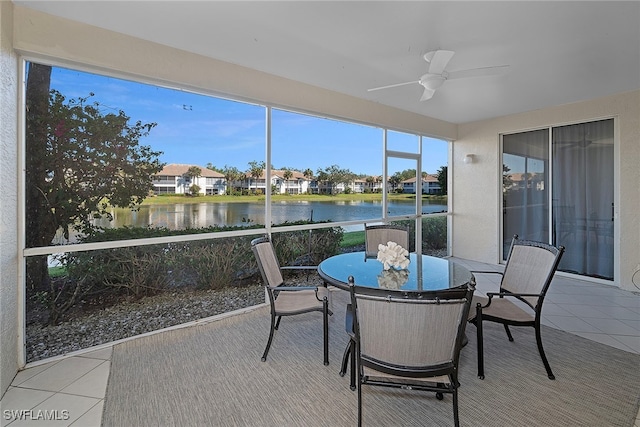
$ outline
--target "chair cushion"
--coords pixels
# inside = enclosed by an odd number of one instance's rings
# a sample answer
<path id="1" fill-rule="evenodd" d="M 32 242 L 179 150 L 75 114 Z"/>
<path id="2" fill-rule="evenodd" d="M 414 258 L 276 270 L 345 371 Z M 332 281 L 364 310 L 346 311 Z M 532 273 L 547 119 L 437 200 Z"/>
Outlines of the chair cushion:
<path id="1" fill-rule="evenodd" d="M 364 375 L 369 377 L 370 379 L 384 381 L 391 381 L 395 384 L 404 384 L 411 385 L 409 384 L 430 383 L 437 383 L 450 384 L 450 378 L 446 375 L 424 378 L 417 378 L 415 377 L 407 378 L 388 374 L 377 371 L 368 367 L 363 367 L 363 371 Z"/>
<path id="2" fill-rule="evenodd" d="M 275 302 L 275 309 L 277 314 L 282 315 L 293 314 L 316 310 L 322 311 L 323 307 L 322 299 L 326 296 L 330 304 L 331 301 L 331 295 L 327 288 L 319 286 L 317 295 L 320 300 L 316 299 L 316 294 L 314 290 L 286 291 L 279 292 Z"/>
<path id="3" fill-rule="evenodd" d="M 509 320 L 520 322 L 531 322 L 535 320 L 535 314 L 532 310 L 526 311 L 512 302 L 511 301 L 512 298 L 503 298 L 493 297 L 490 306 L 482 309 L 483 316 L 489 316 Z M 469 314 L 469 320 L 476 318 L 476 304 L 479 303 L 484 306 L 488 301 L 488 297 L 477 296 L 473 296 L 472 305 Z"/>

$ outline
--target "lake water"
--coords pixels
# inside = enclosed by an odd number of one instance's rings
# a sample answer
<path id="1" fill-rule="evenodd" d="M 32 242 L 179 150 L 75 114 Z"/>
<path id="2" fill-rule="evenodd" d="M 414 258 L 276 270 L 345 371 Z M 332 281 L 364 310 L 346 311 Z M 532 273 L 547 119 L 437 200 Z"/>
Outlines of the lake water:
<path id="1" fill-rule="evenodd" d="M 105 219 L 95 220 L 94 224 L 102 227 L 143 226 L 149 225 L 168 228 L 173 230 L 180 229 L 205 227 L 214 225 L 227 226 L 238 226 L 250 223 L 265 224 L 264 210 L 264 202 L 242 203 L 200 203 L 153 205 L 142 206 L 139 211 L 133 212 L 127 209 L 112 209 L 114 220 L 110 222 Z M 334 222 L 372 219 L 382 217 L 382 201 L 283 201 L 272 203 L 272 220 L 274 224 L 311 219 L 315 221 L 330 220 Z M 389 215 L 409 215 L 415 212 L 414 201 L 400 202 L 388 202 Z M 423 204 L 423 213 L 445 212 L 448 206 L 440 204 L 430 204 L 425 200 Z"/>

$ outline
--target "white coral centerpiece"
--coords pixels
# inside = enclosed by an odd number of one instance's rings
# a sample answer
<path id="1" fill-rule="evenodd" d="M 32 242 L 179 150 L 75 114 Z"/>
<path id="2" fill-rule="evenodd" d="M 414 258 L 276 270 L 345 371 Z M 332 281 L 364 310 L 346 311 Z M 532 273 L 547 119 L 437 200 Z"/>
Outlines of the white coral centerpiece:
<path id="1" fill-rule="evenodd" d="M 409 275 L 409 271 L 405 269 L 400 270 L 392 269 L 381 271 L 377 278 L 378 284 L 380 288 L 390 289 L 395 290 L 400 289 L 408 280 Z"/>
<path id="2" fill-rule="evenodd" d="M 386 244 L 388 245 L 379 244 L 378 249 L 377 260 L 383 263 L 384 270 L 388 270 L 392 267 L 399 269 L 406 269 L 410 262 L 408 258 L 409 253 L 408 250 L 394 242 L 390 241 Z"/>

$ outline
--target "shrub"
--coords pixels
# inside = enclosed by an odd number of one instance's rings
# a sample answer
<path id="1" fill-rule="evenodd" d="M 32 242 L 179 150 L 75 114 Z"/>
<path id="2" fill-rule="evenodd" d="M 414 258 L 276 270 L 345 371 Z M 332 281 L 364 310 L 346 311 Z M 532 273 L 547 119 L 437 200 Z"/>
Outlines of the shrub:
<path id="1" fill-rule="evenodd" d="M 67 277 L 53 282 L 51 288 L 38 295 L 37 300 L 48 304 L 50 314 L 49 323 L 56 323 L 66 311 L 83 299 L 108 299 L 112 296 L 129 295 L 139 298 L 177 287 L 190 287 L 202 289 L 216 289 L 236 284 L 244 279 L 259 274 L 250 246 L 250 240 L 256 236 L 236 236 L 215 239 L 135 246 L 79 252 L 71 252 L 59 257 L 67 273 Z M 337 227 L 308 231 L 299 231 L 274 234 L 273 240 L 277 255 L 283 265 L 301 263 L 314 265 L 337 252 L 342 236 L 342 229 Z M 190 234 L 210 233 L 250 228 L 263 228 L 260 224 L 244 227 L 225 227 L 213 226 L 194 229 L 172 230 L 162 227 L 125 227 L 114 229 L 97 228 L 85 236 L 78 237 L 79 243 L 88 243 Z M 302 221 L 294 223 L 284 223 L 279 226 L 309 223 Z"/>
<path id="2" fill-rule="evenodd" d="M 272 240 L 277 257 L 282 265 L 317 265 L 323 260 L 337 253 L 343 236 L 343 231 L 341 227 L 334 227 L 310 230 L 305 230 L 274 234 Z M 307 221 L 299 221 L 297 222 L 285 222 L 279 226 L 307 224 L 311 222 Z"/>
<path id="3" fill-rule="evenodd" d="M 442 249 L 447 247 L 447 218 L 444 216 L 439 216 L 435 217 L 423 217 L 422 222 L 422 249 L 423 253 L 434 249 Z M 405 220 L 401 221 L 395 221 L 393 224 L 401 225 L 409 228 L 410 236 L 410 251 L 415 251 L 415 222 L 412 220 Z"/>

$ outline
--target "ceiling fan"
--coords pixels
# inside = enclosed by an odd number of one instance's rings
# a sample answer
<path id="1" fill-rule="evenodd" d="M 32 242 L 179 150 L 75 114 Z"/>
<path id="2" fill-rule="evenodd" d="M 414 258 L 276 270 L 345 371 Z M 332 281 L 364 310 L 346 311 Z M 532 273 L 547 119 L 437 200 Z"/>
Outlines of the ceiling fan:
<path id="1" fill-rule="evenodd" d="M 429 65 L 427 73 L 421 76 L 419 80 L 389 85 L 368 89 L 369 92 L 412 84 L 418 83 L 424 87 L 424 91 L 420 101 L 425 101 L 431 99 L 437 89 L 441 87 L 445 81 L 454 79 L 487 76 L 499 74 L 505 71 L 510 65 L 493 66 L 447 72 L 445 68 L 455 53 L 456 52 L 445 50 L 437 50 L 426 53 L 423 57 Z"/>

